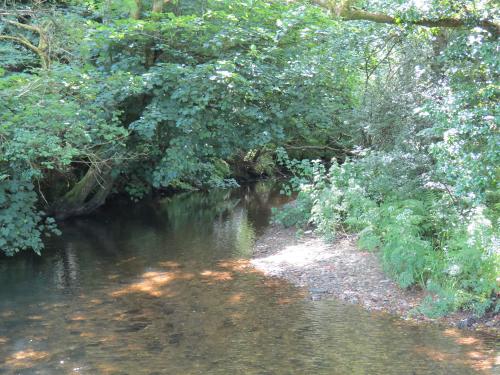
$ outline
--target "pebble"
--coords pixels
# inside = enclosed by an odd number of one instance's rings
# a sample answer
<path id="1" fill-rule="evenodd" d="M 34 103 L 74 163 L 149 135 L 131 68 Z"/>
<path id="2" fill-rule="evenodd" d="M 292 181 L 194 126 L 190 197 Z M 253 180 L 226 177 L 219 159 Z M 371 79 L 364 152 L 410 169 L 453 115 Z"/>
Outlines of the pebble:
<path id="1" fill-rule="evenodd" d="M 329 292 L 326 290 L 328 289 L 320 288 L 310 288 L 309 291 L 310 293 L 317 294 L 321 294 Z"/>

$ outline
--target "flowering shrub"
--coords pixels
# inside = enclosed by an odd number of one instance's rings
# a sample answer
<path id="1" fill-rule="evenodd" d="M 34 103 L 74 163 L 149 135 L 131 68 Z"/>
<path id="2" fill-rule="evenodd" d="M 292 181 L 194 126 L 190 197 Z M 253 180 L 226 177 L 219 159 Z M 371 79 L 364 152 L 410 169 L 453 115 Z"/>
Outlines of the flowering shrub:
<path id="1" fill-rule="evenodd" d="M 403 199 L 394 195 L 385 197 L 384 201 L 378 202 L 361 186 L 370 186 L 370 181 L 364 180 L 357 167 L 356 162 L 348 162 L 339 167 L 334 161 L 328 173 L 310 163 L 309 184 L 301 183 L 296 201 L 275 214 L 275 220 L 284 224 L 300 226 L 312 223 L 318 233 L 332 241 L 339 229 L 359 233 L 358 245 L 364 249 L 378 251 L 385 271 L 404 288 L 416 285 L 429 290 L 431 294 L 420 308 L 429 316 L 443 315 L 461 308 L 471 310 L 479 316 L 491 309 L 498 311 L 500 305 L 495 296 L 500 291 L 497 280 L 500 263 L 499 234 L 488 215 L 488 211 L 484 205 L 476 206 L 464 213 L 450 205 L 447 194 L 429 190 L 422 190 L 410 198 Z M 290 162 L 288 166 L 299 165 Z"/>

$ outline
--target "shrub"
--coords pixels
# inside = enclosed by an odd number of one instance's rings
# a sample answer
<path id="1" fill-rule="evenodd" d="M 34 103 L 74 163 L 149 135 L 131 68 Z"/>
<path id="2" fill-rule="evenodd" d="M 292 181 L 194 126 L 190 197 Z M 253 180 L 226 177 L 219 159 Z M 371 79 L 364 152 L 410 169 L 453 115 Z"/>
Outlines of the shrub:
<path id="1" fill-rule="evenodd" d="M 59 233 L 55 226 L 52 218 L 43 219 L 43 212 L 37 210 L 35 206 L 37 198 L 36 194 L 33 190 L 33 184 L 4 178 L 0 183 L 0 249 L 7 255 L 13 255 L 21 250 L 30 249 L 39 254 L 43 247 L 43 243 L 40 237 L 45 232 Z"/>
<path id="2" fill-rule="evenodd" d="M 485 206 L 478 206 L 463 212 L 455 207 L 447 195 L 423 187 L 411 193 L 412 198 L 403 199 L 401 191 L 391 194 L 385 190 L 383 194 L 369 193 L 365 186 L 374 186 L 372 181 L 365 179 L 371 173 L 362 173 L 364 162 L 347 162 L 341 166 L 334 162 L 327 173 L 320 167 L 303 168 L 306 162 L 287 162 L 288 167 L 296 168 L 299 193 L 295 202 L 276 212 L 274 218 L 285 225 L 301 227 L 307 224 L 313 224 L 318 232 L 328 240 L 334 239 L 338 228 L 359 233 L 358 245 L 363 249 L 378 250 L 384 269 L 403 289 L 417 284 L 433 294 L 424 301 L 420 310 L 430 316 L 439 316 L 461 308 L 473 311 L 478 317 L 491 308 L 499 309 L 494 299 L 499 290 L 497 279 L 500 261 L 498 230 L 487 216 L 488 211 Z M 378 179 L 379 186 L 390 186 L 391 182 L 385 182 L 382 174 Z M 303 170 L 309 173 L 300 175 Z"/>

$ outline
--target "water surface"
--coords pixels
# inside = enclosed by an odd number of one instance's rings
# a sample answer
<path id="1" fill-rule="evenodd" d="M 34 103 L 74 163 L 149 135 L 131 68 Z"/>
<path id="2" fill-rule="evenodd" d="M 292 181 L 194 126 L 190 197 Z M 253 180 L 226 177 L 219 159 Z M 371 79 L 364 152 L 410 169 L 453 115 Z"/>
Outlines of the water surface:
<path id="1" fill-rule="evenodd" d="M 0 259 L 0 374 L 317 374 L 460 374 L 495 373 L 496 344 L 494 338 L 435 326 L 415 326 L 379 313 L 371 313 L 355 306 L 347 306 L 335 301 L 311 301 L 303 291 L 279 280 L 266 278 L 248 268 L 245 260 L 250 256 L 255 239 L 268 225 L 271 207 L 282 204 L 282 198 L 264 183 L 235 190 L 189 194 L 137 204 L 116 204 L 89 218 L 75 220 L 63 225 L 64 235 L 50 241 L 42 257 L 26 254 L 15 259 Z"/>

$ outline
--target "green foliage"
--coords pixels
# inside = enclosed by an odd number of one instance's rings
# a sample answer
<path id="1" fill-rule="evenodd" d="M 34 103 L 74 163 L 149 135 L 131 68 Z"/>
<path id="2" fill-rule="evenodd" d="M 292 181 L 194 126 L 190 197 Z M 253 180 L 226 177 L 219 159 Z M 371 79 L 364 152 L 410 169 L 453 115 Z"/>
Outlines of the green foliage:
<path id="1" fill-rule="evenodd" d="M 38 60 L 36 56 L 32 53 L 24 50 L 20 47 L 12 43 L 0 43 L 0 61 L 2 61 L 2 65 L 4 68 L 11 69 L 15 68 L 19 66 L 36 66 Z"/>
<path id="2" fill-rule="evenodd" d="M 254 169 L 257 174 L 263 176 L 274 176 L 276 172 L 276 162 L 271 152 L 264 152 L 257 156 L 255 161 L 255 165 Z"/>
<path id="3" fill-rule="evenodd" d="M 431 316 L 442 315 L 460 308 L 469 309 L 480 316 L 493 307 L 494 295 L 499 291 L 497 279 L 500 262 L 500 255 L 498 251 L 498 230 L 485 215 L 485 206 L 478 206 L 464 214 L 450 205 L 449 197 L 442 193 L 422 189 L 412 193 L 412 198 L 403 199 L 400 192 L 396 190 L 391 194 L 385 191 L 374 192 L 372 174 L 360 173 L 367 164 L 362 160 L 347 162 L 340 166 L 334 162 L 327 174 L 317 168 L 318 172 L 301 176 L 310 183 L 301 182 L 296 200 L 274 215 L 275 220 L 287 226 L 294 225 L 300 227 L 311 223 L 328 240 L 332 240 L 339 229 L 359 232 L 358 245 L 363 249 L 379 251 L 384 269 L 404 288 L 417 284 L 434 294 L 426 300 L 421 310 Z M 308 164 L 289 161 L 290 166 Z M 392 176 L 382 186 L 392 184 Z M 390 169 L 385 172 L 391 175 Z"/>
<path id="4" fill-rule="evenodd" d="M 35 207 L 37 199 L 37 195 L 34 191 L 34 186 L 30 183 L 8 179 L 6 175 L 4 179 L 0 179 L 0 247 L 5 254 L 12 255 L 22 250 L 31 249 L 39 255 L 43 246 L 41 235 L 45 232 L 59 233 L 55 226 L 52 218 L 43 219 L 43 212 L 37 211 Z"/>
<path id="5" fill-rule="evenodd" d="M 302 228 L 306 226 L 310 223 L 310 214 L 312 206 L 312 202 L 309 195 L 304 192 L 299 192 L 297 198 L 294 202 L 288 204 L 282 209 L 273 209 L 273 221 L 281 224 L 287 227 L 293 227 Z"/>
<path id="6" fill-rule="evenodd" d="M 500 273 L 498 181 L 499 172 L 498 81 L 497 35 L 480 27 L 460 30 L 386 29 L 372 27 L 372 36 L 365 36 L 369 46 L 363 49 L 365 84 L 359 91 L 360 103 L 346 120 L 359 130 L 358 145 L 352 152 L 353 160 L 345 162 L 339 169 L 334 162 L 331 172 L 318 179 L 305 172 L 300 183 L 295 185 L 301 192 L 297 198 L 301 200 L 312 200 L 311 211 L 299 223 L 313 223 L 319 232 L 330 238 L 340 229 L 359 232 L 359 247 L 379 251 L 385 269 L 403 287 L 419 284 L 429 290 L 430 296 L 421 308 L 427 315 L 438 316 L 462 308 L 481 315 L 490 310 L 500 310 L 496 300 L 499 290 L 498 277 Z M 466 1 L 456 8 L 448 2 L 436 2 L 427 10 L 397 6 L 395 11 L 401 22 L 415 20 L 426 15 L 430 17 L 458 16 L 458 9 L 466 9 L 472 17 L 494 19 L 497 12 L 488 5 Z M 295 161 L 286 165 L 308 165 L 308 161 Z"/>
<path id="7" fill-rule="evenodd" d="M 382 248 L 381 248 L 383 264 L 386 271 L 394 277 L 401 287 L 407 287 L 416 283 L 425 284 L 426 274 L 432 266 L 433 259 L 431 259 L 433 250 L 431 242 L 427 239 L 422 238 L 422 225 L 425 219 L 425 212 L 421 201 L 402 201 L 395 204 L 385 204 L 380 207 L 380 214 L 382 221 L 378 224 L 381 235 Z"/>
<path id="8" fill-rule="evenodd" d="M 446 71 L 452 73 L 448 85 L 438 93 L 444 96 L 439 103 L 426 103 L 426 109 L 436 124 L 431 130 L 442 139 L 431 146 L 431 153 L 437 161 L 436 173 L 443 182 L 454 186 L 453 195 L 469 206 L 482 202 L 487 194 L 498 190 L 498 165 L 500 165 L 500 155 L 498 148 L 500 141 L 500 134 L 497 129 L 500 117 L 498 99 L 499 90 L 498 81 L 499 63 L 496 57 L 498 44 L 488 38 L 483 29 L 454 39 L 444 57 L 444 61 L 449 65 Z"/>
<path id="9" fill-rule="evenodd" d="M 321 176 L 322 172 L 324 172 L 324 167 L 318 160 L 312 161 L 305 159 L 302 160 L 290 159 L 284 148 L 278 147 L 276 151 L 277 163 L 287 170 L 291 175 L 286 183 L 282 187 L 281 193 L 290 196 L 295 191 L 300 191 L 302 187 L 314 179 L 314 176 Z"/>
<path id="10" fill-rule="evenodd" d="M 84 213 L 102 203 L 109 194 L 126 193 L 135 201 L 158 189 L 182 190 L 236 187 L 229 164 L 249 152 L 256 152 L 255 174 L 270 175 L 275 171 L 274 152 L 279 145 L 300 143 L 325 144 L 342 137 L 349 145 L 352 131 L 342 121 L 343 112 L 352 108 L 356 101 L 353 89 L 358 81 L 358 72 L 344 68 L 359 59 L 347 48 L 352 41 L 342 36 L 347 26 L 332 20 L 317 8 L 266 1 L 204 1 L 165 5 L 165 13 L 150 12 L 151 2 L 145 2 L 139 19 L 130 18 L 137 9 L 134 1 L 108 1 L 90 0 L 85 2 L 66 1 L 60 6 L 29 5 L 36 10 L 30 18 L 18 18 L 15 7 L 0 16 L 0 34 L 8 37 L 8 42 L 0 45 L 2 59 L 0 81 L 0 166 L 10 182 L 20 180 L 37 187 L 29 189 L 30 196 L 19 201 L 34 223 L 26 233 L 33 241 L 33 250 L 40 251 L 43 228 L 37 225 L 48 215 L 63 217 Z M 7 211 L 12 209 L 13 201 L 8 200 Z M 29 43 L 40 48 L 38 53 Z"/>

